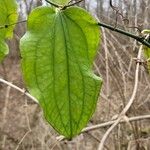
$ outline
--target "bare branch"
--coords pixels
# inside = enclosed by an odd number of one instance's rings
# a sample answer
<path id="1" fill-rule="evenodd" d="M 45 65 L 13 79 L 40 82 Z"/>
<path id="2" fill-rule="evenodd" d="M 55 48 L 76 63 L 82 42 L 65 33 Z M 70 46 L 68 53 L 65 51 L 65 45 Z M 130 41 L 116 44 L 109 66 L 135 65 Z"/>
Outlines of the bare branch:
<path id="1" fill-rule="evenodd" d="M 27 92 L 25 91 L 27 90 L 22 89 L 15 85 L 1 78 L 0 79 L 0 83 L 2 83 L 11 87 L 15 89 L 25 95 L 31 99 L 35 102 L 38 103 L 38 100 L 31 95 Z"/>
<path id="2" fill-rule="evenodd" d="M 57 8 L 61 8 L 62 6 L 63 5 L 59 5 L 48 0 L 45 0 L 46 2 Z"/>
<path id="3" fill-rule="evenodd" d="M 116 15 L 116 20 L 114 28 L 118 27 L 117 26 L 118 18 L 118 16 L 121 16 L 122 20 L 123 21 L 127 23 L 128 24 L 129 24 L 129 20 L 125 17 L 123 15 L 118 8 L 113 5 L 112 0 L 109 0 L 110 7 L 115 11 Z"/>
<path id="4" fill-rule="evenodd" d="M 75 2 L 70 4 L 71 0 L 68 4 L 69 5 L 65 5 L 62 9 L 63 10 L 69 7 L 74 6 L 74 5 L 79 3 L 85 0 L 79 0 Z"/>

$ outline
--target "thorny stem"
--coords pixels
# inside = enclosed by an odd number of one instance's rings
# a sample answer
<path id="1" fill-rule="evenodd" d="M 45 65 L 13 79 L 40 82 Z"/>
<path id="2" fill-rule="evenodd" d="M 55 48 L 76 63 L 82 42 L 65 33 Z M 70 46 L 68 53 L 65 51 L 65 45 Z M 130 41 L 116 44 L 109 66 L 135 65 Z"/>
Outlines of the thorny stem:
<path id="1" fill-rule="evenodd" d="M 148 47 L 150 47 L 150 43 L 146 40 L 144 40 L 146 39 L 140 36 L 138 36 L 129 32 L 126 31 L 118 28 L 114 28 L 113 26 L 103 23 L 98 22 L 98 25 L 111 30 L 122 34 L 132 38 L 136 40 L 144 45 Z"/>
<path id="2" fill-rule="evenodd" d="M 67 8 L 75 5 L 75 4 L 77 4 L 85 0 L 80 0 L 73 3 L 71 3 L 72 1 L 69 1 L 69 3 L 67 5 L 64 5 L 64 6 L 63 5 L 59 5 L 48 0 L 45 0 L 48 3 L 57 8 L 60 8 L 61 10 L 65 10 Z M 71 3 L 71 4 L 70 3 Z"/>

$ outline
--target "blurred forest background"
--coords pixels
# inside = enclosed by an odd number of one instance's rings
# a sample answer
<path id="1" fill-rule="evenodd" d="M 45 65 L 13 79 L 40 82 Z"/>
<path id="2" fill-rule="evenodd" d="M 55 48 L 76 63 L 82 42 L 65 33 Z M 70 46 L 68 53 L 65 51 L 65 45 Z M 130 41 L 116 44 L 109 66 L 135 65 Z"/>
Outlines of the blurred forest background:
<path id="1" fill-rule="evenodd" d="M 83 133 L 78 136 L 71 141 L 57 141 L 58 134 L 49 126 L 43 118 L 42 112 L 39 106 L 31 100 L 27 98 L 22 94 L 15 90 L 0 83 L 0 150 L 78 150 L 96 150 L 104 134 L 109 127 L 110 126 Z M 103 77 L 103 86 L 97 106 L 96 111 L 90 121 L 88 126 L 105 122 L 115 119 L 116 115 L 120 113 L 129 100 L 132 93 L 134 82 L 135 67 L 136 63 L 133 59 L 137 54 L 140 44 L 133 39 L 106 29 L 102 28 L 102 40 L 94 65 L 95 73 Z M 137 121 L 120 124 L 114 129 L 105 145 L 105 150 L 150 150 L 150 120 L 140 120 Z M 121 16 L 117 16 L 117 27 L 135 34 L 140 35 L 137 29 L 131 27 L 137 27 L 141 30 L 148 28 L 150 29 L 150 0 L 114 0 L 113 5 L 117 7 L 124 17 L 128 19 L 128 21 L 123 20 Z M 26 30 L 26 23 L 19 23 L 14 32 L 14 36 L 12 40 L 8 42 L 10 48 L 10 52 L 8 56 L 0 66 L 0 77 L 5 79 L 22 88 L 25 88 L 24 85 L 21 74 L 20 60 L 19 43 L 20 38 L 23 36 Z M 129 117 L 150 114 L 150 75 L 148 75 L 148 71 L 144 66 L 140 66 L 140 74 L 138 90 L 134 103 L 126 115 Z M 116 25 L 116 12 L 110 7 L 109 0 L 86 0 L 78 5 L 84 8 L 100 21 L 114 26 Z M 19 21 L 25 20 L 27 16 L 32 10 L 34 8 L 41 5 L 46 5 L 45 1 L 37 0 L 18 0 L 20 8 L 19 9 L 20 14 Z"/>

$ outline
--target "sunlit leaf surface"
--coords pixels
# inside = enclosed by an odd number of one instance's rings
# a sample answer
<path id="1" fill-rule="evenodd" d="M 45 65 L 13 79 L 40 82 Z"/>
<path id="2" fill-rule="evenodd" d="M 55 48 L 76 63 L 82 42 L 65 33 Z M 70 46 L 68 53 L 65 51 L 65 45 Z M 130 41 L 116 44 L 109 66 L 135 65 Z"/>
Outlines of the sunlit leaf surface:
<path id="1" fill-rule="evenodd" d="M 77 7 L 71 7 L 65 10 L 55 12 L 51 7 L 39 7 L 30 14 L 28 21 L 28 27 L 27 32 L 21 40 L 22 69 L 25 82 L 31 94 L 38 99 L 40 104 L 43 109 L 46 120 L 61 134 L 69 138 L 77 135 L 88 122 L 95 110 L 102 82 L 101 78 L 95 75 L 92 71 L 92 66 L 97 50 L 99 44 L 100 32 L 96 22 L 85 10 Z"/>

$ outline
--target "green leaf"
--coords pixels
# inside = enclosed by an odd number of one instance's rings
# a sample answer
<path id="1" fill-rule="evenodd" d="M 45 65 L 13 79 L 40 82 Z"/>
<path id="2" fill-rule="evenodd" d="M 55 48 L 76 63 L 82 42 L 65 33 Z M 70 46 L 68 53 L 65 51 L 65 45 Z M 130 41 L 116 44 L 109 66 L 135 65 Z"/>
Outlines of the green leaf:
<path id="1" fill-rule="evenodd" d="M 57 4 L 62 5 L 66 5 L 70 0 L 49 0 Z"/>
<path id="2" fill-rule="evenodd" d="M 21 44 L 22 66 L 23 74 L 25 82 L 31 94 L 38 99 L 40 104 L 43 109 L 46 120 L 61 134 L 68 138 L 71 138 L 79 133 L 88 122 L 95 110 L 96 105 L 102 83 L 101 78 L 95 75 L 92 71 L 92 66 L 99 43 L 99 37 L 100 35 L 99 28 L 96 21 L 83 9 L 76 7 L 71 7 L 65 10 L 56 12 L 51 7 L 39 7 L 31 13 L 28 19 L 28 28 L 27 32 L 21 40 Z"/>
<path id="3" fill-rule="evenodd" d="M 147 65 L 146 63 L 148 71 L 150 74 L 150 48 L 146 46 L 143 45 L 144 53 L 144 55 L 147 60 L 146 62 L 147 62 Z M 145 38 L 149 33 L 149 36 L 147 40 L 146 38 L 147 42 L 150 42 L 150 30 L 148 29 L 144 29 L 142 32 L 143 35 L 145 35 Z"/>
<path id="4" fill-rule="evenodd" d="M 9 49 L 8 51 L 8 46 L 7 45 L 4 41 L 0 41 L 0 63 L 8 53 Z"/>
<path id="5" fill-rule="evenodd" d="M 143 32 L 141 33 L 146 34 L 150 34 L 150 30 L 149 29 L 145 29 L 141 31 Z"/>
<path id="6" fill-rule="evenodd" d="M 145 62 L 147 62 L 146 66 L 148 70 L 149 74 L 150 72 L 150 48 L 146 46 L 143 46 L 144 51 L 144 55 L 147 61 Z"/>
<path id="7" fill-rule="evenodd" d="M 6 55 L 7 55 L 9 50 L 8 51 L 8 46 L 6 45 L 5 40 L 12 37 L 13 35 L 13 33 L 14 25 L 10 25 L 16 23 L 18 17 L 17 10 L 17 5 L 15 0 L 0 0 L 0 63 Z M 5 26 L 6 25 L 8 26 Z"/>
<path id="8" fill-rule="evenodd" d="M 150 59 L 150 48 L 146 46 L 142 46 L 144 47 L 144 54 L 146 59 Z"/>

